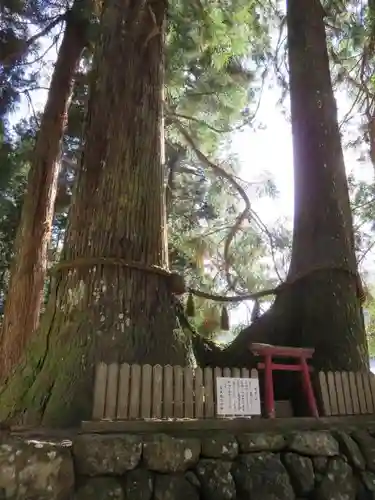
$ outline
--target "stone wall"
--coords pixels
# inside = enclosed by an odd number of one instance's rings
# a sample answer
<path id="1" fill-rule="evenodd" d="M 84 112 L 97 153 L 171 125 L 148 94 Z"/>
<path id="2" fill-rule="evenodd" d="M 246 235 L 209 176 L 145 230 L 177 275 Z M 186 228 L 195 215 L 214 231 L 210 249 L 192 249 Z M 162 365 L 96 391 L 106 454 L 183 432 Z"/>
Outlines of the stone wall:
<path id="1" fill-rule="evenodd" d="M 375 427 L 374 430 L 338 431 L 297 431 L 285 434 L 249 433 L 236 436 L 221 432 L 208 434 L 203 437 L 174 437 L 159 434 L 150 436 L 82 434 L 69 441 L 55 443 L 8 436 L 0 438 L 0 499 L 35 500 L 196 500 L 288 500 L 299 499 L 336 500 L 356 500 L 375 499 Z"/>

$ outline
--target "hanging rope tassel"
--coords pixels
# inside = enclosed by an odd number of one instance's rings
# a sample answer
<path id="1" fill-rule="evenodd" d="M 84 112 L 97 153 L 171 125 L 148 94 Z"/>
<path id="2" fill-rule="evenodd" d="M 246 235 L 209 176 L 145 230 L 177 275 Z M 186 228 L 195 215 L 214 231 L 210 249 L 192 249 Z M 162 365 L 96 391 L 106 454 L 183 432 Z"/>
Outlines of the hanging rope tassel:
<path id="1" fill-rule="evenodd" d="M 195 317 L 195 304 L 193 295 L 190 293 L 189 293 L 186 305 L 185 312 L 188 317 Z"/>
<path id="2" fill-rule="evenodd" d="M 222 308 L 221 315 L 221 319 L 220 324 L 221 330 L 225 331 L 229 331 L 230 327 L 229 322 L 229 316 L 227 308 L 224 305 Z"/>

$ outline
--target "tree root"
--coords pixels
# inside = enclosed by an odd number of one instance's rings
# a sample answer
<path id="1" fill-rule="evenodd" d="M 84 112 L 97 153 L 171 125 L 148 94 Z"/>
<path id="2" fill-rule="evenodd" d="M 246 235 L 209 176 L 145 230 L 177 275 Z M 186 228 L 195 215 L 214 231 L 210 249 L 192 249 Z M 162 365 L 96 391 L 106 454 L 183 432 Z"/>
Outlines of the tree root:
<path id="1" fill-rule="evenodd" d="M 312 363 L 316 370 L 347 371 L 360 371 L 368 369 L 368 355 L 366 350 L 365 333 L 360 318 L 359 302 L 355 295 L 356 287 L 354 276 L 329 270 L 311 275 L 280 292 L 270 309 L 241 332 L 230 344 L 223 348 L 201 337 L 191 327 L 193 348 L 198 366 L 256 368 L 256 360 L 248 348 L 252 342 L 316 348 Z M 92 406 L 92 393 L 95 364 L 101 360 L 105 362 L 135 362 L 128 359 L 129 335 L 120 336 L 114 344 L 108 335 L 95 336 L 97 322 L 93 322 L 92 309 L 72 312 L 67 316 L 61 308 L 54 314 L 48 309 L 38 333 L 33 339 L 20 363 L 0 388 L 0 421 L 16 424 L 43 425 L 53 427 L 73 426 L 90 417 Z M 276 399 L 290 399 L 291 394 L 301 395 L 293 383 L 300 378 L 284 372 L 278 372 L 274 379 Z M 165 364 L 165 360 L 155 357 L 145 358 L 141 349 L 138 363 Z M 166 350 L 166 361 L 172 364 L 183 364 L 172 359 L 163 344 L 163 356 Z M 102 330 L 113 331 L 113 325 L 110 321 Z M 176 311 L 181 323 L 182 315 Z M 185 317 L 184 329 L 188 328 Z M 139 342 L 146 337 L 139 336 Z"/>
<path id="2" fill-rule="evenodd" d="M 224 348 L 220 348 L 215 342 L 204 339 L 198 335 L 193 335 L 193 348 L 196 359 L 199 366 L 240 367 L 254 368 L 256 365 L 256 361 L 250 351 L 249 347 L 252 342 L 256 342 L 282 345 L 287 343 L 290 332 L 293 319 L 292 318 L 288 300 L 289 290 L 284 290 L 276 299 L 272 307 L 250 325 L 241 331 L 233 341 Z"/>
<path id="3" fill-rule="evenodd" d="M 350 274 L 334 270 L 322 270 L 311 274 L 281 290 L 269 310 L 249 326 L 241 331 L 233 341 L 225 347 L 220 348 L 214 342 L 194 337 L 193 348 L 199 366 L 242 367 L 252 368 L 256 366 L 256 362 L 249 349 L 251 343 L 255 342 L 300 347 L 315 347 L 315 353 L 311 363 L 317 370 L 348 371 L 359 371 L 368 368 L 368 353 L 359 300 L 356 293 L 356 278 Z"/>

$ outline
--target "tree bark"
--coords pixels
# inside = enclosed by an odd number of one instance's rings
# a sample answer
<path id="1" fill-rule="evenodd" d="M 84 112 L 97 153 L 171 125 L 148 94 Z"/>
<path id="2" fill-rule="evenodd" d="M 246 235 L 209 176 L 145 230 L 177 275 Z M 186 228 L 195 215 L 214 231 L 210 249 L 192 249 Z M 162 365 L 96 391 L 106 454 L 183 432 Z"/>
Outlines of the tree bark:
<path id="1" fill-rule="evenodd" d="M 310 344 L 316 348 L 315 363 L 320 367 L 353 370 L 368 367 L 367 344 L 357 286 L 357 266 L 354 248 L 354 235 L 346 175 L 337 117 L 337 110 L 330 76 L 324 24 L 324 12 L 319 0 L 288 0 L 288 34 L 291 102 L 295 182 L 295 212 L 292 257 L 288 279 L 291 283 L 297 279 L 296 293 L 299 300 L 299 312 L 302 316 L 300 330 L 295 332 L 293 344 L 299 343 L 304 346 Z"/>
<path id="2" fill-rule="evenodd" d="M 167 4 L 164 0 L 150 0 L 143 4 L 137 0 L 109 0 L 103 4 L 100 41 L 97 45 L 90 88 L 84 148 L 69 217 L 63 259 L 72 263 L 61 268 L 37 337 L 30 346 L 23 364 L 15 372 L 1 393 L 0 420 L 13 416 L 18 421 L 56 426 L 72 425 L 90 417 L 92 401 L 93 376 L 95 364 L 100 361 L 138 363 L 189 364 L 191 351 L 189 342 L 177 328 L 174 300 L 165 276 L 145 270 L 147 266 L 167 267 L 167 252 L 165 234 L 166 224 L 162 152 L 163 26 Z M 138 263 L 143 270 L 122 265 Z M 102 258 L 115 259 L 103 263 Z"/>
<path id="3" fill-rule="evenodd" d="M 344 162 L 337 119 L 337 111 L 330 76 L 324 24 L 324 12 L 319 0 L 288 0 L 287 11 L 291 108 L 294 157 L 295 215 L 291 264 L 286 285 L 281 288 L 271 309 L 257 321 L 240 333 L 230 346 L 223 350 L 218 350 L 214 344 L 203 344 L 199 338 L 195 338 L 195 349 L 199 363 L 223 366 L 252 364 L 248 349 L 250 341 L 315 348 L 314 364 L 316 368 L 330 370 L 355 370 L 368 369 L 368 353 L 362 313 L 358 296 L 357 265 L 355 256 L 352 220 Z"/>
<path id="4" fill-rule="evenodd" d="M 61 143 L 69 105 L 75 71 L 86 43 L 89 20 L 87 16 L 86 5 L 78 0 L 67 14 L 65 30 L 52 78 L 47 100 L 36 141 L 29 173 L 27 189 L 23 204 L 20 223 L 15 240 L 15 256 L 12 264 L 10 282 L 5 306 L 4 319 L 0 342 L 2 360 L 0 371 L 2 377 L 6 376 L 19 360 L 28 339 L 38 327 L 47 265 L 47 249 L 50 238 L 60 161 Z"/>

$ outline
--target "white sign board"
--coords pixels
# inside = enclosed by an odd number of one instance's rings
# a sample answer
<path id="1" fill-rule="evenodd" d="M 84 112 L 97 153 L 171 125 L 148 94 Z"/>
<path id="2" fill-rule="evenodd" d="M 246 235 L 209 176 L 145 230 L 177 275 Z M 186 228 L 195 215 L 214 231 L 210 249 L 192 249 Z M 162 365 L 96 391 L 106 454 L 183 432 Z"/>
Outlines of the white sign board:
<path id="1" fill-rule="evenodd" d="M 245 416 L 260 415 L 261 413 L 259 382 L 258 378 L 240 378 L 218 377 L 216 378 L 217 390 L 217 415 Z"/>

